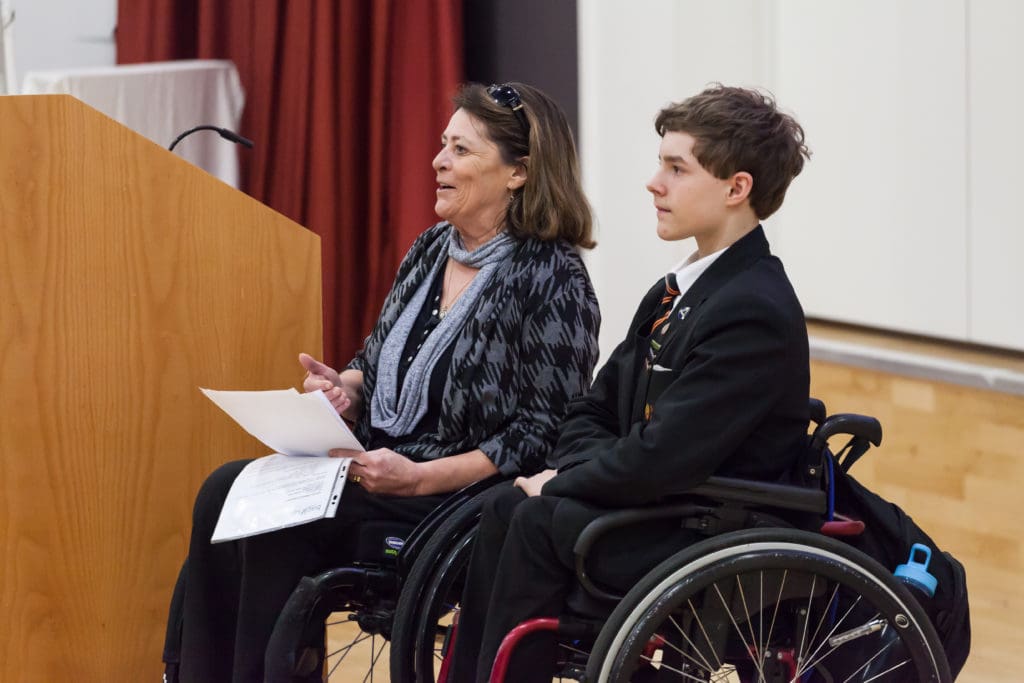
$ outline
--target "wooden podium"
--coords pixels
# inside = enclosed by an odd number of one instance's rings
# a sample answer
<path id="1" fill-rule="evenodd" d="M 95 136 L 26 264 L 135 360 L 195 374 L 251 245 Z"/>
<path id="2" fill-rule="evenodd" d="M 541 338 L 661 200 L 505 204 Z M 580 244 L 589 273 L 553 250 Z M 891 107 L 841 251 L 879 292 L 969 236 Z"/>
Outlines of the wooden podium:
<path id="1" fill-rule="evenodd" d="M 69 96 L 0 97 L 0 681 L 158 681 L 167 607 L 178 568 L 186 554 L 193 496 L 208 472 L 223 461 L 264 454 L 267 450 L 233 424 L 196 388 L 265 389 L 295 386 L 303 375 L 296 359 L 298 352 L 321 353 L 320 241 L 315 235 Z"/>

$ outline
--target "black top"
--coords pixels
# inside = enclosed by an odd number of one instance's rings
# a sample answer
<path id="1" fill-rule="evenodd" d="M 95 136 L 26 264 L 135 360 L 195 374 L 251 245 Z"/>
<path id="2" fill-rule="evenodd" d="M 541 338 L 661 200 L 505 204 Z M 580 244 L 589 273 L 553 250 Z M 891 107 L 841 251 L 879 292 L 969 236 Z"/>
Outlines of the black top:
<path id="1" fill-rule="evenodd" d="M 455 344 L 451 342 L 442 353 L 434 367 L 429 380 L 427 411 L 409 434 L 398 436 L 390 436 L 385 432 L 371 426 L 371 439 L 366 449 L 388 448 L 393 449 L 404 443 L 413 442 L 426 434 L 436 434 L 440 417 L 445 386 Z M 397 396 L 400 397 L 402 386 L 408 370 L 422 345 L 440 322 L 440 306 L 445 268 L 441 268 L 436 276 L 422 308 L 408 336 L 400 362 L 397 374 L 398 389 Z"/>

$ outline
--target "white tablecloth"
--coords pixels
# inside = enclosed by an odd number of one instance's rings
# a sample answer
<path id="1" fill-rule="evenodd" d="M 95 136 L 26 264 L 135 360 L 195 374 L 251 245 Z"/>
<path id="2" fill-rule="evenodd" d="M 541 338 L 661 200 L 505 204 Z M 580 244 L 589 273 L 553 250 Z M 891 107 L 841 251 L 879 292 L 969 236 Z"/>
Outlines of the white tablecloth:
<path id="1" fill-rule="evenodd" d="M 9 0 L 0 0 L 0 95 L 15 91 L 13 53 L 13 33 L 14 13 L 11 9 Z"/>
<path id="2" fill-rule="evenodd" d="M 236 69 L 230 61 L 207 60 L 179 61 L 26 73 L 21 94 L 70 94 L 166 148 L 181 133 L 195 126 L 206 124 L 227 128 L 245 135 L 238 127 L 244 104 L 244 93 Z M 233 186 L 238 187 L 238 145 L 223 139 L 214 131 L 198 131 L 180 142 L 174 152 Z"/>

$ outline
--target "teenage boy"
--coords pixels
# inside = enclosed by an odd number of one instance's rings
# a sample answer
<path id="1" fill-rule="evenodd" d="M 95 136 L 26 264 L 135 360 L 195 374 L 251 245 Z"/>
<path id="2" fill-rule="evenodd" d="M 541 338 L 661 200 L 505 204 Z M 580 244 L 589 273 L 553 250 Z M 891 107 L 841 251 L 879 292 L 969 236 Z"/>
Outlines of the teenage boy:
<path id="1" fill-rule="evenodd" d="M 778 110 L 772 98 L 751 90 L 718 85 L 660 112 L 654 125 L 661 138 L 657 170 L 647 185 L 657 212 L 657 233 L 666 242 L 694 237 L 698 249 L 646 294 L 626 335 L 597 376 L 591 391 L 571 408 L 553 456 L 558 466 L 496 491 L 485 506 L 463 598 L 451 681 L 486 681 L 499 644 L 511 627 L 528 618 L 560 615 L 574 578 L 572 546 L 584 525 L 607 510 L 650 503 L 670 493 L 684 491 L 715 475 L 771 481 L 783 479 L 803 446 L 808 426 L 809 371 L 806 327 L 802 309 L 779 260 L 772 256 L 760 222 L 779 209 L 790 181 L 799 174 L 808 155 L 801 125 Z M 651 524 L 610 537 L 595 550 L 594 571 L 604 582 L 624 589 L 660 561 L 696 539 L 692 532 L 671 524 Z M 507 681 L 551 681 L 554 639 L 546 634 L 525 640 L 513 655 Z"/>

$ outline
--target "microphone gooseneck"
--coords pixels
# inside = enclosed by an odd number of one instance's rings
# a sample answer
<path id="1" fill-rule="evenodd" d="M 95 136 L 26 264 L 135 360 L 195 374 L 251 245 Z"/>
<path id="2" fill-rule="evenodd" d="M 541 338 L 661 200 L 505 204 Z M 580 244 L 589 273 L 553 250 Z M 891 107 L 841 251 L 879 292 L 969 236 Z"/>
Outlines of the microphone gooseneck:
<path id="1" fill-rule="evenodd" d="M 181 140 L 195 132 L 203 130 L 209 130 L 217 132 L 221 137 L 234 143 L 239 144 L 251 149 L 255 145 L 252 141 L 228 129 L 210 125 L 200 125 L 185 131 L 175 138 L 168 148 L 169 152 L 173 150 Z"/>

